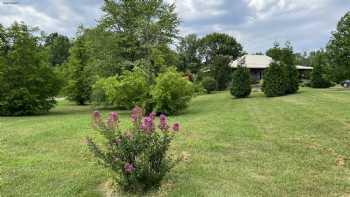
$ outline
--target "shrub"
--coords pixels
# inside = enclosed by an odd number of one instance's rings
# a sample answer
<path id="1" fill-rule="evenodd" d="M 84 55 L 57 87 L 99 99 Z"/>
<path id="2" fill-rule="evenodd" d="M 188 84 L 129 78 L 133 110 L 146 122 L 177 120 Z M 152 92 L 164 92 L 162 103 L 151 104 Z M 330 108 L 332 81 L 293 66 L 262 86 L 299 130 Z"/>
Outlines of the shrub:
<path id="1" fill-rule="evenodd" d="M 292 94 L 296 93 L 299 89 L 299 76 L 298 71 L 295 65 L 286 65 L 285 69 L 286 69 L 287 80 L 286 89 L 286 94 Z"/>
<path id="2" fill-rule="evenodd" d="M 232 85 L 231 90 L 231 94 L 237 98 L 244 98 L 249 96 L 251 92 L 251 85 L 250 74 L 249 69 L 248 69 L 245 67 L 239 66 L 235 72 L 234 71 Z"/>
<path id="3" fill-rule="evenodd" d="M 14 23 L 12 26 L 6 29 L 0 25 L 0 94 L 0 115 L 28 115 L 38 113 L 46 112 L 54 106 L 55 102 L 54 98 L 59 92 L 62 82 L 53 70 L 48 67 L 47 57 L 40 45 L 39 38 L 34 36 L 31 31 L 31 28 L 23 24 Z"/>
<path id="4" fill-rule="evenodd" d="M 273 62 L 266 71 L 263 78 L 263 88 L 262 88 L 264 92 L 267 97 L 272 97 L 285 95 L 287 86 L 287 80 L 286 71 L 284 65 L 279 63 Z"/>
<path id="5" fill-rule="evenodd" d="M 198 82 L 194 83 L 193 82 L 194 95 L 202 95 L 206 93 L 207 92 L 205 88 L 203 87 L 202 83 Z"/>
<path id="6" fill-rule="evenodd" d="M 207 93 L 211 93 L 211 92 L 216 90 L 217 84 L 216 80 L 214 78 L 207 76 L 208 77 L 204 77 L 201 83 L 202 83 L 202 84 L 204 88 L 207 92 Z"/>
<path id="7" fill-rule="evenodd" d="M 192 96 L 194 91 L 192 82 L 184 78 L 181 73 L 177 72 L 175 68 L 171 68 L 160 74 L 156 79 L 156 84 L 151 92 L 156 111 L 167 114 L 174 114 L 179 112 L 186 108 Z"/>
<path id="8" fill-rule="evenodd" d="M 313 71 L 311 75 L 311 87 L 316 88 L 328 88 L 332 86 L 332 83 L 327 78 L 323 70 L 322 66 L 318 65 L 315 65 Z"/>
<path id="9" fill-rule="evenodd" d="M 90 149 L 99 160 L 107 167 L 117 174 L 115 178 L 117 182 L 124 190 L 131 191 L 147 190 L 159 186 L 163 178 L 175 165 L 180 160 L 171 158 L 167 153 L 171 142 L 176 134 L 179 130 L 179 124 L 176 123 L 170 128 L 167 122 L 167 117 L 161 114 L 159 126 L 156 126 L 154 122 L 155 118 L 155 113 L 151 113 L 148 117 L 143 117 L 143 112 L 141 108 L 135 107 L 132 112 L 131 119 L 133 124 L 132 128 L 122 132 L 119 126 L 119 121 L 117 113 L 112 112 L 109 118 L 106 122 L 103 121 L 99 112 L 94 112 L 93 117 L 93 127 L 99 131 L 107 140 L 104 148 L 102 149 L 89 138 L 86 140 Z"/>
<path id="10" fill-rule="evenodd" d="M 130 71 L 125 71 L 122 76 L 115 77 L 111 77 L 99 80 L 95 83 L 93 91 L 93 97 L 95 102 L 99 104 L 110 104 L 119 107 L 123 108 L 130 109 L 135 105 L 145 106 L 146 101 L 150 99 L 149 90 L 150 90 L 148 81 L 148 77 L 146 73 L 142 70 L 137 67 Z"/>

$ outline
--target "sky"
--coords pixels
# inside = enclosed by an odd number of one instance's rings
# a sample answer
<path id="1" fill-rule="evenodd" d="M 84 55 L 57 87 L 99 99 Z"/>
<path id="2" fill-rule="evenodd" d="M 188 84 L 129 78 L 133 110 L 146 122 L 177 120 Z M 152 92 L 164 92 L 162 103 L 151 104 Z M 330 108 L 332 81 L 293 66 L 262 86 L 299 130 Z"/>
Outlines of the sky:
<path id="1" fill-rule="evenodd" d="M 331 32 L 335 30 L 337 23 L 346 12 L 350 10 L 350 0 L 164 0 L 176 4 L 176 11 L 181 19 L 180 32 L 183 36 L 191 33 L 195 33 L 201 36 L 214 32 L 223 32 L 229 34 L 237 39 L 248 53 L 263 52 L 272 47 L 275 41 L 282 43 L 290 41 L 297 52 L 310 51 L 325 47 L 331 36 Z M 81 24 L 87 27 L 92 27 L 103 14 L 101 7 L 104 0 L 0 0 L 0 23 L 7 26 L 16 21 L 22 21 L 32 26 L 38 27 L 47 33 L 56 32 L 72 37 L 74 37 L 77 27 Z"/>

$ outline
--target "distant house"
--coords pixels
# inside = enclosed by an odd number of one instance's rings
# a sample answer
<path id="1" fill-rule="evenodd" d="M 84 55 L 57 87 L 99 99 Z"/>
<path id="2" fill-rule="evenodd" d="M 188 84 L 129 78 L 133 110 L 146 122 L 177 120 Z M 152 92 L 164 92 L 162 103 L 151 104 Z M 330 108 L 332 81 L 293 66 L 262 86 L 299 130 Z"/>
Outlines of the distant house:
<path id="1" fill-rule="evenodd" d="M 252 79 L 256 81 L 257 81 L 261 80 L 263 76 L 264 70 L 268 68 L 269 66 L 273 61 L 271 57 L 263 55 L 245 55 L 230 63 L 230 68 L 237 68 L 239 64 L 250 69 Z M 296 66 L 299 71 L 301 77 L 305 77 L 307 73 L 313 70 L 313 67 L 303 66 L 298 65 Z"/>

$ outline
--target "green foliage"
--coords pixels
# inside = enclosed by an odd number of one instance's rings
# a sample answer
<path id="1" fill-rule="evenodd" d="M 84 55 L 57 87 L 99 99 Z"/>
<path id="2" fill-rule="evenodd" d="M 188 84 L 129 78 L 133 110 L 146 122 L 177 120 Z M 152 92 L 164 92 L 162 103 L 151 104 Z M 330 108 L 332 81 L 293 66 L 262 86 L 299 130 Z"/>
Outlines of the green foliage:
<path id="1" fill-rule="evenodd" d="M 204 88 L 207 92 L 207 93 L 211 93 L 211 92 L 216 90 L 217 86 L 217 82 L 216 81 L 213 77 L 207 76 L 208 77 L 204 77 L 202 80 L 202 82 L 201 82 Z"/>
<path id="2" fill-rule="evenodd" d="M 251 92 L 251 85 L 250 72 L 248 68 L 240 66 L 238 66 L 233 75 L 232 85 L 231 90 L 231 94 L 237 98 L 244 98 L 249 96 Z"/>
<path id="3" fill-rule="evenodd" d="M 71 45 L 68 37 L 61 35 L 57 33 L 52 33 L 46 38 L 45 43 L 45 47 L 47 48 L 48 52 L 48 58 L 49 64 L 50 66 L 54 66 L 61 65 L 67 61 L 69 56 L 69 50 Z"/>
<path id="4" fill-rule="evenodd" d="M 213 33 L 207 35 L 203 38 L 200 41 L 200 53 L 203 59 L 205 59 L 206 64 L 210 64 L 214 58 L 215 57 L 220 55 L 221 56 L 231 56 L 232 60 L 237 58 L 243 54 L 243 48 L 240 43 L 237 42 L 236 39 L 227 34 L 221 33 Z"/>
<path id="5" fill-rule="evenodd" d="M 328 88 L 332 86 L 332 84 L 330 80 L 328 80 L 324 73 L 324 69 L 319 65 L 315 65 L 313 71 L 311 75 L 311 87 L 316 88 Z"/>
<path id="6" fill-rule="evenodd" d="M 297 69 L 295 65 L 285 65 L 286 73 L 286 80 L 287 78 L 286 85 L 286 94 L 292 94 L 296 93 L 299 89 L 299 74 Z"/>
<path id="7" fill-rule="evenodd" d="M 136 105 L 141 106 L 145 106 L 147 101 L 150 99 L 149 90 L 150 92 L 150 86 L 148 82 L 148 77 L 146 73 L 141 69 L 136 67 L 131 71 L 125 71 L 122 75 L 115 77 L 111 77 L 103 79 L 98 80 L 94 86 L 93 94 L 96 98 L 95 102 L 99 104 L 110 104 L 114 106 L 122 108 L 129 109 Z"/>
<path id="8" fill-rule="evenodd" d="M 199 55 L 199 50 L 200 44 L 199 40 L 196 35 L 197 34 L 190 34 L 180 39 L 180 41 L 177 47 L 177 51 L 179 55 L 180 61 L 179 66 L 178 64 L 178 69 L 183 72 L 189 71 L 192 73 L 198 73 L 200 69 L 201 65 L 201 63 Z"/>
<path id="9" fill-rule="evenodd" d="M 70 55 L 69 60 L 66 66 L 66 70 L 65 70 L 67 78 L 67 84 L 64 90 L 65 95 L 67 96 L 69 100 L 74 101 L 79 105 L 83 105 L 90 100 L 92 90 L 92 86 L 95 81 L 93 73 L 88 66 L 88 62 L 89 58 L 87 53 L 87 49 L 85 45 L 85 41 L 83 36 L 79 35 L 70 51 Z"/>
<path id="10" fill-rule="evenodd" d="M 268 50 L 267 49 L 266 55 L 272 58 L 276 61 L 278 61 L 284 64 L 289 65 L 295 65 L 296 59 L 296 57 L 293 51 L 293 47 L 292 47 L 290 42 L 286 42 L 285 47 L 281 48 L 278 42 L 274 43 L 274 47 Z"/>
<path id="11" fill-rule="evenodd" d="M 25 115 L 46 112 L 54 106 L 55 102 L 54 98 L 58 93 L 61 87 L 61 81 L 53 71 L 49 68 L 45 51 L 41 47 L 39 41 L 39 37 L 34 36 L 32 29 L 24 24 L 14 23 L 12 26 L 6 29 L 0 25 L 0 115 Z"/>
<path id="12" fill-rule="evenodd" d="M 230 61 L 231 63 L 231 58 L 228 56 L 224 56 L 218 55 L 213 58 L 213 61 L 210 66 L 210 73 L 215 79 L 217 83 L 217 90 L 223 91 L 221 90 L 226 90 L 228 86 L 232 76 L 233 70 L 229 65 Z"/>
<path id="13" fill-rule="evenodd" d="M 175 5 L 167 3 L 162 0 L 137 1 L 123 0 L 118 1 L 106 0 L 102 9 L 104 13 L 96 28 L 86 30 L 87 38 L 87 43 L 89 47 L 89 54 L 91 58 L 90 66 L 94 68 L 97 74 L 103 77 L 115 76 L 116 74 L 120 75 L 125 70 L 130 70 L 135 66 L 135 62 L 140 61 L 146 61 L 147 69 L 153 73 L 157 73 L 163 65 L 167 66 L 177 64 L 178 60 L 177 54 L 168 47 L 177 36 L 178 30 L 179 20 L 175 12 Z"/>
<path id="14" fill-rule="evenodd" d="M 106 139 L 106 143 L 103 149 L 98 146 L 89 138 L 87 140 L 89 148 L 102 163 L 118 175 L 114 177 L 118 183 L 124 190 L 133 192 L 144 191 L 160 186 L 160 184 L 165 175 L 172 169 L 179 160 L 174 160 L 167 154 L 170 144 L 179 128 L 179 124 L 174 124 L 170 131 L 166 116 L 162 115 L 159 126 L 157 128 L 154 122 L 155 118 L 155 113 L 150 114 L 148 117 L 143 117 L 143 109 L 135 107 L 132 114 L 133 127 L 124 132 L 119 129 L 119 118 L 117 113 L 113 112 L 105 123 L 101 118 L 99 112 L 94 113 L 93 125 Z"/>
<path id="15" fill-rule="evenodd" d="M 347 12 L 341 19 L 338 24 L 337 26 L 337 30 L 333 33 L 332 37 L 328 44 L 327 48 L 327 52 L 329 56 L 331 65 L 332 67 L 332 72 L 334 80 L 339 83 L 340 82 L 344 80 L 350 79 L 350 63 L 349 59 L 350 55 L 350 47 L 349 49 L 350 43 L 350 12 Z"/>
<path id="16" fill-rule="evenodd" d="M 272 97 L 281 96 L 286 94 L 287 82 L 287 75 L 285 65 L 279 63 L 274 62 L 270 64 L 269 68 L 267 68 L 264 74 L 263 81 L 263 85 L 262 87 L 264 92 L 267 97 Z"/>
<path id="17" fill-rule="evenodd" d="M 206 68 L 209 72 L 212 77 L 214 77 L 217 82 L 217 90 L 224 90 L 227 88 L 228 84 L 231 80 L 233 70 L 229 66 L 229 64 L 232 59 L 236 59 L 243 54 L 242 47 L 236 40 L 236 39 L 226 34 L 220 33 L 213 33 L 206 36 L 200 40 L 200 48 L 199 50 L 201 59 L 203 59 L 206 61 L 204 63 Z"/>
<path id="18" fill-rule="evenodd" d="M 160 112 L 167 114 L 175 114 L 185 109 L 193 95 L 193 86 L 192 82 L 184 78 L 181 73 L 177 72 L 175 68 L 169 68 L 164 72 L 159 75 L 156 79 L 156 83 L 151 92 L 154 104 L 155 104 L 155 111 Z"/>

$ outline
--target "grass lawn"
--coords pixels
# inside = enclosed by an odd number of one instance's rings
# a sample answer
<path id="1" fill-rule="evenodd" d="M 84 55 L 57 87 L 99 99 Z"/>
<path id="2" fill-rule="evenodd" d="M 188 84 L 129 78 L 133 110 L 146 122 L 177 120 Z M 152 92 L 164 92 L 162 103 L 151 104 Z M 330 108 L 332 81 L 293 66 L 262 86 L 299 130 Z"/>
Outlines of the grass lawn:
<path id="1" fill-rule="evenodd" d="M 183 115 L 171 117 L 169 121 L 179 121 L 183 129 L 174 142 L 173 150 L 179 153 L 185 151 L 190 155 L 188 161 L 180 164 L 168 176 L 160 191 L 148 195 L 153 196 L 299 196 L 350 196 L 350 130 L 350 92 L 337 89 L 317 90 L 304 88 L 299 94 L 276 98 L 266 98 L 260 93 L 253 93 L 250 99 L 235 100 L 226 92 L 196 97 Z M 98 134 L 90 128 L 90 114 L 93 109 L 89 106 L 80 107 L 63 101 L 47 115 L 26 117 L 0 117 L 0 196 L 103 196 L 106 192 L 106 183 L 109 178 L 108 171 L 96 163 L 85 145 L 85 137 L 90 136 L 101 139 Z M 126 127 L 128 112 L 122 112 L 122 122 Z"/>

